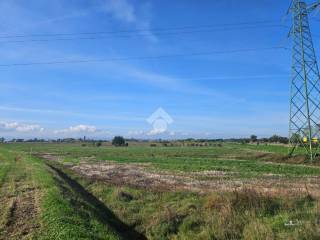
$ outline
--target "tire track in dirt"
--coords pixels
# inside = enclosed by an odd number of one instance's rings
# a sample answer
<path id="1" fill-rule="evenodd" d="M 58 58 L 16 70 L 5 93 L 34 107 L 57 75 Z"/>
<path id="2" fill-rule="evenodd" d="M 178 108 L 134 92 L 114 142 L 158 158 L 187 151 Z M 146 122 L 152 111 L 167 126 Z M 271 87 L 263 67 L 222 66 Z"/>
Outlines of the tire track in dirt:
<path id="1" fill-rule="evenodd" d="M 34 231 L 40 226 L 34 221 L 38 214 L 35 197 L 36 199 L 35 189 L 31 188 L 29 189 L 21 189 L 21 194 L 13 199 L 12 203 L 10 208 L 6 226 L 6 235 L 11 238 L 23 239 L 28 238 L 30 234 L 34 233 Z"/>
<path id="2" fill-rule="evenodd" d="M 39 213 L 39 210 L 37 198 L 37 190 L 28 180 L 25 172 L 23 175 L 15 176 L 12 183 L 13 189 L 9 190 L 9 186 L 5 185 L 1 188 L 2 197 L 1 201 L 3 204 L 3 208 L 6 204 L 7 208 L 6 218 L 5 220 L 4 227 L 0 236 L 0 239 L 30 239 L 33 233 L 40 227 L 36 220 Z M 17 161 L 21 161 L 20 157 L 15 159 L 15 164 L 17 164 Z M 23 169 L 24 171 L 27 169 Z"/>

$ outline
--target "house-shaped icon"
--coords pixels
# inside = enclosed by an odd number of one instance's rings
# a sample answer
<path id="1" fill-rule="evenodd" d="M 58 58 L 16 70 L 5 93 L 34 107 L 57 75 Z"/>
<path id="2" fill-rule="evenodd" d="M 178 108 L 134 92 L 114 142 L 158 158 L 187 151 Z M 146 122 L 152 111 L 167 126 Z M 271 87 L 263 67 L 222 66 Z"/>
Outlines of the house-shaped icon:
<path id="1" fill-rule="evenodd" d="M 160 120 L 166 122 L 168 124 L 174 123 L 173 122 L 173 120 L 168 113 L 161 108 L 158 108 L 147 120 L 148 123 L 150 124 L 154 124 L 155 122 Z"/>

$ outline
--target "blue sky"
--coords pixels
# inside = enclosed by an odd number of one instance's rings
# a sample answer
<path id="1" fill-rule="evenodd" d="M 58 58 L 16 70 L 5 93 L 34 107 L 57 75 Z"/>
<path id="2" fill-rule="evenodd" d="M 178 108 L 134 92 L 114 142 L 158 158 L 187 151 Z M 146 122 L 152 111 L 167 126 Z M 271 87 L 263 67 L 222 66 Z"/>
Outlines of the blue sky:
<path id="1" fill-rule="evenodd" d="M 291 17 L 283 18 L 291 1 L 265 0 L 252 0 L 238 1 L 234 0 L 202 1 L 190 0 L 162 1 L 140 0 L 59 0 L 51 1 L 29 0 L 1 0 L 0 5 L 0 65 L 21 63 L 108 59 L 123 59 L 119 61 L 110 61 L 85 63 L 0 67 L 1 74 L 0 89 L 0 135 L 7 137 L 41 137 L 48 138 L 88 136 L 94 138 L 108 138 L 120 134 L 127 137 L 146 138 L 179 138 L 194 137 L 199 138 L 242 137 L 250 135 L 269 136 L 276 133 L 286 136 L 288 129 L 289 91 L 291 56 L 291 41 L 287 37 Z M 173 119 L 166 132 L 155 132 L 146 119 L 161 106 Z M 310 21 L 318 56 L 320 48 L 319 14 Z M 136 60 L 133 57 L 177 55 L 218 51 L 226 53 Z M 43 34 L 94 33 L 98 32 L 113 32 L 113 34 L 37 36 Z M 276 46 L 282 46 L 290 49 L 260 50 Z M 168 30 L 192 25 L 192 30 Z M 253 51 L 233 52 L 241 49 L 261 49 Z M 95 36 L 97 39 L 81 39 Z M 132 30 L 136 32 L 118 33 Z"/>

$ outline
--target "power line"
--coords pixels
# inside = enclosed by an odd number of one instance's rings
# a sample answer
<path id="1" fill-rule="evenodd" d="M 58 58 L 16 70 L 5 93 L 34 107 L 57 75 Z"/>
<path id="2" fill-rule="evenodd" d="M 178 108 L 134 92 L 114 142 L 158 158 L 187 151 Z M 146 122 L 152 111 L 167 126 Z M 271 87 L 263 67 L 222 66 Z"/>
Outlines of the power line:
<path id="1" fill-rule="evenodd" d="M 179 57 L 200 56 L 212 55 L 225 54 L 239 53 L 250 52 L 262 51 L 275 50 L 287 50 L 287 48 L 276 46 L 272 47 L 258 48 L 246 49 L 242 49 L 223 51 L 217 51 L 197 52 L 185 54 L 182 53 L 180 54 L 161 55 L 155 56 L 144 56 L 116 58 L 100 59 L 75 60 L 68 60 L 40 62 L 20 63 L 18 63 L 0 64 L 0 67 L 15 67 L 24 66 L 47 65 L 70 64 L 92 63 L 105 62 L 125 61 L 136 60 L 143 60 L 171 58 Z"/>
<path id="2" fill-rule="evenodd" d="M 32 34 L 4 35 L 0 35 L 0 39 L 24 38 L 37 37 L 50 37 L 65 36 L 86 35 L 101 35 L 110 34 L 129 33 L 158 32 L 174 30 L 180 30 L 205 28 L 224 27 L 240 26 L 247 25 L 264 24 L 279 23 L 279 21 L 273 20 L 268 20 L 266 21 L 256 21 L 248 22 L 236 23 L 222 24 L 195 26 L 197 25 L 189 26 L 174 27 L 160 28 L 146 28 L 142 29 L 126 30 L 109 31 L 93 32 L 71 33 L 64 33 L 42 34 Z"/>
<path id="3" fill-rule="evenodd" d="M 38 39 L 14 40 L 4 41 L 0 41 L 0 43 L 17 43 L 36 42 L 45 42 L 62 41 L 83 40 L 95 40 L 113 38 L 111 37 L 122 38 L 143 37 L 150 37 L 155 36 L 151 33 L 147 33 L 143 34 L 128 35 L 102 36 L 87 37 L 73 38 L 60 38 Z M 189 31 L 167 32 L 160 32 L 155 35 L 158 36 L 163 36 L 178 35 L 182 34 L 203 33 L 207 33 L 225 31 L 230 31 L 240 29 L 253 29 L 265 27 L 284 27 L 286 26 L 278 25 L 268 25 L 266 26 L 254 26 L 231 28 L 216 29 L 198 30 Z"/>
<path id="4" fill-rule="evenodd" d="M 316 17 L 310 17 L 310 20 L 315 21 L 320 21 L 320 19 Z"/>

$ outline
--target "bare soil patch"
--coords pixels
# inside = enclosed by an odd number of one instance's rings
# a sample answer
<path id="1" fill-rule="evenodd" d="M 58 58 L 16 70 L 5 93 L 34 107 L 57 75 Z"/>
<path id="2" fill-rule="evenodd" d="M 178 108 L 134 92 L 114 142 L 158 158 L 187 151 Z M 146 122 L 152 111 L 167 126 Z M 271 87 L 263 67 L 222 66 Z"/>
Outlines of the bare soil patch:
<path id="1" fill-rule="evenodd" d="M 248 179 L 238 178 L 236 173 L 232 172 L 216 171 L 186 172 L 175 172 L 163 171 L 150 168 L 150 164 L 138 164 L 134 163 L 126 164 L 121 164 L 107 161 L 99 162 L 89 162 L 87 158 L 81 160 L 79 165 L 75 165 L 69 164 L 65 166 L 75 172 L 87 178 L 121 186 L 125 185 L 138 188 L 142 188 L 155 191 L 189 191 L 201 193 L 211 192 L 232 191 L 244 189 L 253 189 L 262 193 L 278 195 L 302 195 L 309 194 L 320 197 L 320 177 L 310 177 L 288 178 L 281 175 L 269 174 L 265 174 L 258 178 Z M 58 161 L 58 157 L 50 154 L 40 155 L 44 159 L 52 161 Z"/>
<path id="2" fill-rule="evenodd" d="M 232 191 L 245 188 L 255 189 L 262 192 L 278 194 L 295 194 L 299 193 L 303 194 L 308 193 L 314 195 L 319 195 L 320 178 L 314 177 L 289 179 L 281 176 L 271 175 L 266 175 L 260 179 L 250 179 L 230 178 L 230 173 L 218 171 L 209 171 L 185 173 L 180 172 L 176 173 L 161 171 L 156 171 L 139 164 L 119 164 L 108 162 L 97 163 L 99 164 L 82 163 L 79 165 L 71 167 L 72 170 L 88 178 L 99 180 L 118 185 L 127 185 L 140 188 L 150 189 L 158 191 L 178 191 L 185 190 L 197 192 Z M 199 180 L 199 177 L 204 178 L 204 180 Z M 205 177 L 209 178 L 206 181 Z"/>

